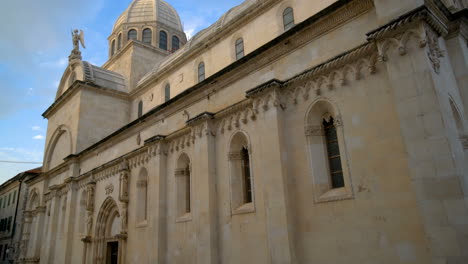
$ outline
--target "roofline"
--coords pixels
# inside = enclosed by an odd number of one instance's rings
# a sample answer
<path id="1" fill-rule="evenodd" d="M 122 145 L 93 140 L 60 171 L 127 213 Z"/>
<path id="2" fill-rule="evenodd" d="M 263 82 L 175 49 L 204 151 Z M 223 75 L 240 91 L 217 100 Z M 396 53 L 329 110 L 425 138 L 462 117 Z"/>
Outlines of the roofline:
<path id="1" fill-rule="evenodd" d="M 187 89 L 161 105 L 155 107 L 137 119 L 133 121 L 96 143 L 76 154 L 77 156 L 81 156 L 95 149 L 112 138 L 121 134 L 125 131 L 143 122 L 148 118 L 172 105 L 186 97 L 190 94 L 211 83 L 227 73 L 239 68 L 248 61 L 262 54 L 274 46 L 285 40 L 327 15 L 335 11 L 349 3 L 356 0 L 339 0 L 333 4 L 287 31 L 276 38 L 253 51 L 242 58 L 236 61 L 199 83 Z"/>

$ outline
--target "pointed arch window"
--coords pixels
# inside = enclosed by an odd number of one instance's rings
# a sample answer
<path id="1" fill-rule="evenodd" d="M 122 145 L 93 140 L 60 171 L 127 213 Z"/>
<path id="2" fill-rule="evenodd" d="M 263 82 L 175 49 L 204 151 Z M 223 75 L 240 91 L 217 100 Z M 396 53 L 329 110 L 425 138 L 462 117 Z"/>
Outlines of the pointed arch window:
<path id="1" fill-rule="evenodd" d="M 232 214 L 252 212 L 254 209 L 254 201 L 253 184 L 251 160 L 251 153 L 247 137 L 243 132 L 237 132 L 232 139 L 230 144 L 229 157 L 230 180 L 231 190 L 231 196 Z"/>
<path id="2" fill-rule="evenodd" d="M 173 36 L 172 39 L 172 50 L 173 52 L 177 51 L 180 47 L 180 41 L 178 37 L 177 36 Z"/>
<path id="3" fill-rule="evenodd" d="M 168 48 L 168 43 L 167 45 L 168 40 L 167 33 L 164 31 L 160 31 L 159 38 L 159 48 L 165 50 L 169 49 Z"/>
<path id="4" fill-rule="evenodd" d="M 164 89 L 164 94 L 165 102 L 166 102 L 170 100 L 170 95 L 171 97 L 170 93 L 171 87 L 170 89 L 170 84 L 166 84 L 165 88 Z"/>
<path id="5" fill-rule="evenodd" d="M 137 40 L 137 31 L 134 29 L 130 29 L 132 30 L 128 31 L 128 40 Z"/>
<path id="6" fill-rule="evenodd" d="M 121 32 L 118 36 L 117 43 L 117 50 L 120 50 L 122 46 L 122 35 Z"/>
<path id="7" fill-rule="evenodd" d="M 115 40 L 112 40 L 111 49 L 111 56 L 115 54 Z"/>
<path id="8" fill-rule="evenodd" d="M 205 80 L 205 66 L 204 62 L 200 62 L 202 63 L 199 63 L 198 68 L 198 82 L 201 82 Z"/>
<path id="9" fill-rule="evenodd" d="M 143 102 L 140 100 L 138 104 L 138 118 L 140 118 L 142 116 L 143 112 Z"/>
<path id="10" fill-rule="evenodd" d="M 143 30 L 143 36 L 142 41 L 147 44 L 151 45 L 152 41 L 152 30 L 148 28 L 147 28 Z"/>
<path id="11" fill-rule="evenodd" d="M 244 57 L 244 42 L 242 38 L 240 38 L 236 40 L 235 46 L 236 56 L 236 60 L 238 60 Z"/>
<path id="12" fill-rule="evenodd" d="M 292 8 L 290 7 L 289 7 L 285 9 L 283 13 L 283 20 L 284 30 L 286 31 L 295 26 L 294 18 L 294 12 Z"/>
<path id="13" fill-rule="evenodd" d="M 178 221 L 185 221 L 190 219 L 190 214 L 192 210 L 191 197 L 191 163 L 189 158 L 186 154 L 182 154 L 177 161 L 177 165 L 175 173 L 176 179 L 176 184 L 177 206 L 177 211 Z"/>
<path id="14" fill-rule="evenodd" d="M 347 162 L 344 140 L 343 125 L 335 107 L 329 101 L 321 100 L 314 104 L 307 116 L 307 123 L 305 127 L 305 131 L 307 143 L 307 152 L 309 155 L 309 162 L 314 189 L 312 193 L 315 202 L 326 202 L 353 198 L 353 193 L 351 185 L 350 172 Z"/>

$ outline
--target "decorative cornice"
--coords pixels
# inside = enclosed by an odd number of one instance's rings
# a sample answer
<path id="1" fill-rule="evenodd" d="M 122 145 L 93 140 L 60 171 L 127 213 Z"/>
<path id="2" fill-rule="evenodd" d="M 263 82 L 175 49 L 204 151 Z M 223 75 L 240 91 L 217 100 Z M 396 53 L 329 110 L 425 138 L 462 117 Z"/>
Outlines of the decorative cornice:
<path id="1" fill-rule="evenodd" d="M 214 114 L 209 112 L 204 112 L 187 121 L 186 122 L 187 125 L 191 127 L 197 126 L 198 125 L 203 122 L 207 120 L 210 120 L 214 118 Z"/>
<path id="2" fill-rule="evenodd" d="M 252 100 L 248 99 L 243 101 L 242 101 L 215 114 L 216 126 L 218 133 L 224 134 L 226 130 L 231 131 L 234 129 L 239 129 L 243 125 L 247 125 L 249 121 L 256 121 L 256 114 L 253 109 Z"/>

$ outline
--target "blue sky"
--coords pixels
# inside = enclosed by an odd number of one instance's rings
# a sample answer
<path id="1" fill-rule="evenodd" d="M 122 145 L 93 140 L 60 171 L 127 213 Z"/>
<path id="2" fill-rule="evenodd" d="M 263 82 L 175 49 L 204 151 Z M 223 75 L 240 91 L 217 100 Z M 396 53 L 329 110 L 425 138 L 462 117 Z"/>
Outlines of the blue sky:
<path id="1" fill-rule="evenodd" d="M 76 28 L 85 30 L 86 49 L 82 50 L 83 59 L 97 65 L 102 65 L 107 59 L 108 50 L 107 39 L 118 16 L 127 8 L 132 0 L 81 0 L 77 1 L 63 0 L 25 0 L 21 1 L 3 1 L 0 11 L 0 129 L 0 161 L 13 161 L 42 162 L 46 135 L 47 121 L 40 116 L 54 100 L 57 87 L 68 62 L 67 58 L 72 48 L 70 30 Z M 224 13 L 242 2 L 242 0 L 201 0 L 197 1 L 181 0 L 166 0 L 179 12 L 186 32 L 189 37 L 212 24 Z M 40 164 L 17 164 L 0 162 L 0 184 L 19 173 L 42 165 Z"/>

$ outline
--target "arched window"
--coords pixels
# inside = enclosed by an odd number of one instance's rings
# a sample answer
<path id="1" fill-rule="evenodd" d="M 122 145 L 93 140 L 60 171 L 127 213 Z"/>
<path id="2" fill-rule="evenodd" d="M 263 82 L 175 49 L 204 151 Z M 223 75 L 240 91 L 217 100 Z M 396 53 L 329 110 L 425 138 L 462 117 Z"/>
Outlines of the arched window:
<path id="1" fill-rule="evenodd" d="M 307 116 L 307 123 L 305 127 L 305 131 L 307 142 L 307 151 L 310 155 L 309 160 L 314 191 L 312 193 L 316 202 L 325 202 L 337 200 L 347 199 L 352 197 L 352 189 L 350 185 L 350 174 L 346 163 L 344 137 L 341 120 L 335 107 L 329 101 L 321 100 L 314 104 Z"/>
<path id="2" fill-rule="evenodd" d="M 159 48 L 165 50 L 167 50 L 168 47 L 167 42 L 168 41 L 167 37 L 167 33 L 163 31 L 160 31 L 159 38 Z"/>
<path id="3" fill-rule="evenodd" d="M 173 36 L 172 39 L 172 50 L 173 52 L 177 51 L 180 47 L 180 42 L 178 37 L 177 36 Z"/>
<path id="4" fill-rule="evenodd" d="M 292 8 L 290 7 L 289 7 L 285 9 L 283 13 L 283 20 L 284 30 L 286 31 L 293 27 L 294 27 L 295 23 L 294 22 L 294 13 Z"/>
<path id="5" fill-rule="evenodd" d="M 253 189 L 250 150 L 247 138 L 245 134 L 239 131 L 232 139 L 230 145 L 229 160 L 231 191 L 231 204 L 233 205 L 232 210 L 233 213 L 253 209 Z M 252 206 L 246 208 L 249 203 Z"/>
<path id="6" fill-rule="evenodd" d="M 198 66 L 198 82 L 203 82 L 201 81 L 205 80 L 205 66 L 204 62 L 201 62 Z"/>
<path id="7" fill-rule="evenodd" d="M 170 99 L 170 84 L 166 84 L 165 88 L 164 89 L 164 94 L 165 102 L 169 101 Z"/>
<path id="8" fill-rule="evenodd" d="M 152 30 L 148 28 L 147 28 L 143 30 L 143 36 L 142 41 L 147 44 L 151 45 L 152 41 Z"/>
<path id="9" fill-rule="evenodd" d="M 140 100 L 138 104 L 138 118 L 140 118 L 142 116 L 143 112 L 143 102 Z"/>
<path id="10" fill-rule="evenodd" d="M 137 183 L 137 222 L 140 223 L 147 220 L 147 212 L 148 194 L 147 190 L 148 182 L 148 173 L 146 169 L 142 168 L 139 175 Z"/>
<path id="11" fill-rule="evenodd" d="M 128 40 L 137 40 L 137 31 L 133 29 L 132 28 L 129 32 L 128 30 Z"/>
<path id="12" fill-rule="evenodd" d="M 186 154 L 182 154 L 179 158 L 177 162 L 177 168 L 175 172 L 176 179 L 177 199 L 177 213 L 178 217 L 183 217 L 190 213 L 192 209 L 191 206 L 191 167 L 190 160 Z"/>
<path id="13" fill-rule="evenodd" d="M 236 56 L 236 60 L 241 59 L 243 56 L 244 58 L 244 42 L 242 38 L 236 40 L 235 46 Z"/>
<path id="14" fill-rule="evenodd" d="M 120 50 L 122 46 L 122 35 L 121 32 L 118 36 L 117 45 L 117 50 Z"/>
<path id="15" fill-rule="evenodd" d="M 331 186 L 333 189 L 345 187 L 344 186 L 343 170 L 342 168 L 340 151 L 338 143 L 337 132 L 334 122 L 333 117 L 330 117 L 328 121 L 325 118 L 323 121 L 323 129 L 325 138 L 329 168 L 331 180 Z"/>
<path id="16" fill-rule="evenodd" d="M 112 40 L 111 49 L 111 56 L 115 54 L 115 40 Z"/>

